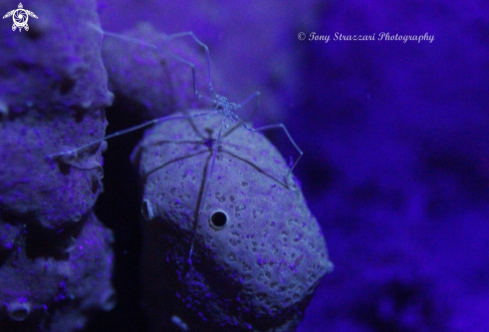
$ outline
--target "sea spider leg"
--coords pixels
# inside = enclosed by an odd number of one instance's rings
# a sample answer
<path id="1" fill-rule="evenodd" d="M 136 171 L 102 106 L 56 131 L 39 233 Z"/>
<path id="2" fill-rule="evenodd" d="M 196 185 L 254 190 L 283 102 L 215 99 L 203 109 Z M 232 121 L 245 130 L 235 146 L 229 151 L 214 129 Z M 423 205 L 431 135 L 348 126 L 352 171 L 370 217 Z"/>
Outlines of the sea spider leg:
<path id="1" fill-rule="evenodd" d="M 237 121 L 243 124 L 246 129 L 253 132 L 271 129 L 282 129 L 294 147 L 298 151 L 299 156 L 289 170 L 286 177 L 288 178 L 302 157 L 303 152 L 292 137 L 284 124 L 280 123 L 267 125 L 257 128 L 247 125 L 234 111 L 241 108 L 251 100 L 256 98 L 256 103 L 253 115 L 257 112 L 260 98 L 260 91 L 254 93 L 238 104 L 231 102 L 224 96 L 217 94 L 213 87 L 212 80 L 211 63 L 210 52 L 208 46 L 198 39 L 192 31 L 187 31 L 163 36 L 163 39 L 167 41 L 174 39 L 185 37 L 190 37 L 205 50 L 206 55 L 208 84 L 210 92 L 213 94 L 213 99 L 203 95 L 197 90 L 195 64 L 169 52 L 164 52 L 176 60 L 188 65 L 191 68 L 194 92 L 199 99 L 207 99 L 215 104 L 214 112 L 210 112 L 206 114 L 187 116 L 189 119 L 203 115 L 222 114 L 226 117 L 223 122 L 229 117 L 233 122 Z M 79 148 L 67 151 L 67 153 L 75 153 L 82 149 L 107 139 L 125 134 L 160 122 L 180 119 L 184 116 L 175 118 L 160 118 L 149 121 L 137 126 L 115 133 L 104 138 L 85 145 Z M 141 44 L 150 48 L 162 51 L 158 46 L 133 37 L 118 34 L 105 31 L 98 26 L 88 22 L 87 24 L 101 34 Z M 54 154 L 47 157 L 56 157 L 61 154 Z"/>
<path id="2" fill-rule="evenodd" d="M 95 30 L 101 34 L 115 38 L 132 42 L 142 45 L 160 52 L 163 52 L 167 55 L 176 60 L 189 66 L 191 70 L 192 74 L 193 86 L 194 92 L 199 99 L 203 97 L 197 89 L 196 78 L 196 71 L 195 64 L 185 59 L 163 49 L 152 43 L 148 43 L 143 40 L 125 35 L 105 31 L 98 26 L 88 21 L 87 25 Z M 207 65 L 207 70 L 208 82 L 209 88 L 213 91 L 212 83 L 211 68 L 210 55 L 209 51 L 208 46 L 203 43 L 195 36 L 193 32 L 189 31 L 190 32 L 185 32 L 177 33 L 170 35 L 163 34 L 162 37 L 163 41 L 167 41 L 178 38 L 189 36 L 196 42 L 203 47 L 206 53 Z"/>
<path id="3" fill-rule="evenodd" d="M 67 161 L 71 159 L 77 159 L 80 151 L 101 143 L 106 140 L 145 128 L 155 124 L 170 121 L 184 119 L 189 119 L 207 115 L 211 115 L 216 112 L 217 108 L 216 104 L 216 109 L 213 111 L 202 112 L 198 114 L 179 116 L 173 116 L 157 118 L 124 130 L 119 131 L 75 148 L 46 156 L 47 160 L 61 159 Z M 191 62 L 184 59 L 170 52 L 166 52 L 156 45 L 139 39 L 128 36 L 105 31 L 98 26 L 88 21 L 87 25 L 95 30 L 102 35 L 129 41 L 143 45 L 149 48 L 161 51 L 178 61 L 187 65 L 191 68 L 194 92 L 199 99 L 204 98 L 197 89 L 195 65 Z M 177 38 L 188 36 L 192 37 L 195 41 L 205 49 L 207 60 L 207 70 L 209 86 L 209 90 L 213 91 L 210 61 L 210 55 L 208 47 L 203 43 L 191 32 L 184 32 L 171 35 L 164 35 L 163 39 L 167 41 Z"/>
<path id="4" fill-rule="evenodd" d="M 196 79 L 196 68 L 195 64 L 180 57 L 170 52 L 167 52 L 156 45 L 136 38 L 104 31 L 99 27 L 89 23 L 87 24 L 103 35 L 109 36 L 137 43 L 158 51 L 163 52 L 177 61 L 189 66 L 192 73 L 192 80 L 194 92 L 198 98 L 207 100 L 214 104 L 214 110 L 206 111 L 197 114 L 172 116 L 154 119 L 133 127 L 120 131 L 74 149 L 61 153 L 49 155 L 48 158 L 52 159 L 67 155 L 76 157 L 79 151 L 108 139 L 119 136 L 159 123 L 169 121 L 186 119 L 190 121 L 194 130 L 202 137 L 192 119 L 203 116 L 222 115 L 223 117 L 220 124 L 217 136 L 212 145 L 212 151 L 211 162 L 209 166 L 206 178 L 203 183 L 203 194 L 197 208 L 197 216 L 201 215 L 207 194 L 212 178 L 220 142 L 222 138 L 228 135 L 242 124 L 248 130 L 252 132 L 264 131 L 270 129 L 281 128 L 285 133 L 292 144 L 299 154 L 299 156 L 287 173 L 286 178 L 288 178 L 302 157 L 303 153 L 291 136 L 286 127 L 282 123 L 263 126 L 258 128 L 254 128 L 250 125 L 246 124 L 235 112 L 254 99 L 257 100 L 253 114 L 257 112 L 261 93 L 257 91 L 238 104 L 230 101 L 225 97 L 219 94 L 215 91 L 212 83 L 211 60 L 208 46 L 198 39 L 193 32 L 183 32 L 170 35 L 163 35 L 162 40 L 167 41 L 179 38 L 190 37 L 199 45 L 204 49 L 206 54 L 208 87 L 212 97 L 205 96 L 198 91 Z M 191 265 L 191 259 L 196 232 L 198 217 L 196 219 L 188 257 L 188 261 Z M 223 135 L 223 128 L 229 128 L 229 122 L 238 124 L 233 128 Z"/>
<path id="5" fill-rule="evenodd" d="M 45 159 L 51 160 L 60 159 L 65 160 L 63 159 L 77 158 L 79 152 L 92 146 L 96 144 L 99 144 L 106 140 L 126 134 L 149 126 L 159 123 L 176 120 L 194 118 L 205 116 L 214 113 L 211 111 L 205 111 L 196 114 L 188 115 L 168 116 L 154 119 L 124 130 L 119 131 L 86 144 L 80 146 L 76 148 L 61 152 L 48 155 Z"/>
<path id="6" fill-rule="evenodd" d="M 290 175 L 302 157 L 303 156 L 303 152 L 292 137 L 289 132 L 285 125 L 282 123 L 271 124 L 256 128 L 254 128 L 250 126 L 243 122 L 244 127 L 248 130 L 252 132 L 267 131 L 265 130 L 274 129 L 282 129 L 285 133 L 292 144 L 299 154 L 299 157 L 298 157 L 290 168 L 286 176 L 286 180 Z"/>
<path id="7" fill-rule="evenodd" d="M 204 181 L 203 195 L 201 197 L 201 203 L 199 201 L 197 217 L 194 223 L 191 244 L 187 260 L 190 266 L 192 265 L 191 257 L 193 252 L 193 248 L 195 240 L 197 227 L 197 222 L 203 210 L 208 190 L 213 173 L 220 142 L 222 136 L 226 136 L 236 129 L 242 124 L 246 127 L 244 121 L 240 119 L 238 115 L 231 111 L 237 108 L 240 108 L 252 100 L 256 98 L 258 104 L 260 92 L 255 92 L 243 101 L 242 103 L 238 104 L 228 102 L 226 98 L 222 97 L 221 101 L 225 102 L 219 105 L 224 109 L 217 111 L 224 116 L 221 121 L 216 139 L 212 146 L 212 154 L 210 168 L 208 174 L 209 174 Z M 229 128 L 229 124 L 225 123 L 228 121 L 239 123 L 224 135 L 222 135 L 223 127 Z"/>

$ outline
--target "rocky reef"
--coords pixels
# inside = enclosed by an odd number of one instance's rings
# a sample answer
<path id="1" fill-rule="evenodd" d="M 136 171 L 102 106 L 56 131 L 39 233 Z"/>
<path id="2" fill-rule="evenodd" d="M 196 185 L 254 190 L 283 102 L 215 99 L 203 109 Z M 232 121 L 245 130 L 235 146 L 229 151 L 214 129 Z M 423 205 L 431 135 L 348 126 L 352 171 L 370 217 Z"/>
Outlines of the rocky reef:
<path id="1" fill-rule="evenodd" d="M 0 183 L 0 331 L 72 331 L 81 329 L 85 324 L 87 314 L 96 309 L 111 310 L 115 303 L 114 291 L 111 286 L 112 254 L 111 246 L 113 233 L 99 222 L 93 212 L 93 207 L 102 189 L 103 166 L 101 154 L 105 144 L 98 144 L 75 156 L 55 155 L 60 152 L 85 144 L 104 135 L 106 126 L 105 108 L 112 103 L 113 95 L 107 90 L 107 77 L 101 56 L 102 37 L 94 31 L 86 28 L 87 23 L 99 25 L 95 2 L 40 1 L 28 6 L 40 18 L 32 24 L 30 31 L 14 32 L 9 29 L 0 29 L 0 106 L 1 110 L 0 131 L 0 158 L 1 162 Z M 0 5 L 0 12 L 8 12 L 7 2 Z"/>
<path id="2" fill-rule="evenodd" d="M 30 4 L 28 10 L 38 16 L 29 29 L 14 31 L 3 29 L 0 33 L 1 58 L 0 69 L 0 157 L 2 168 L 0 179 L 0 329 L 11 331 L 77 331 L 85 328 L 89 316 L 96 311 L 114 309 L 117 297 L 111 283 L 114 258 L 112 250 L 114 234 L 96 218 L 95 204 L 103 190 L 102 180 L 105 172 L 102 156 L 108 145 L 103 139 L 107 123 L 105 109 L 112 104 L 114 90 L 118 106 L 126 104 L 117 115 L 123 117 L 135 115 L 142 121 L 183 110 L 178 120 L 168 121 L 148 132 L 133 154 L 132 162 L 139 169 L 145 233 L 141 273 L 144 292 L 143 301 L 152 329 L 156 331 L 169 327 L 197 331 L 295 331 L 322 277 L 332 269 L 320 227 L 308 208 L 298 182 L 289 171 L 290 165 L 261 133 L 251 131 L 233 114 L 223 112 L 231 103 L 214 91 L 209 82 L 221 84 L 218 70 L 211 70 L 207 50 L 192 34 L 168 37 L 147 24 L 122 35 L 101 30 L 95 2 L 55 1 Z M 194 119 L 191 109 L 215 114 Z M 179 153 L 180 162 L 168 161 Z M 3 3 L 0 8 L 6 12 L 10 9 Z M 138 225 L 140 217 L 131 221 Z M 200 159 L 188 154 L 197 153 Z"/>

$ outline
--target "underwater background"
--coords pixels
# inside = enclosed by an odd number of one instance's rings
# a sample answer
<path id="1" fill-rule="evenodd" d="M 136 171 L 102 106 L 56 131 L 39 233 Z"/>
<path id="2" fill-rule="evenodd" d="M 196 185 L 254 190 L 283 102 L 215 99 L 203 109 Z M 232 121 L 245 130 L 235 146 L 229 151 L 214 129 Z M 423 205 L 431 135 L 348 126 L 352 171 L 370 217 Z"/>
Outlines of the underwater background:
<path id="1" fill-rule="evenodd" d="M 171 33 L 191 30 L 209 46 L 214 68 L 220 72 L 230 100 L 241 100 L 258 89 L 263 93 L 255 124 L 284 122 L 305 154 L 295 171 L 311 210 L 321 224 L 335 270 L 323 279 L 297 331 L 399 332 L 422 331 L 489 331 L 487 312 L 489 305 L 489 113 L 487 105 L 489 94 L 489 4 L 483 1 L 406 1 L 399 3 L 384 1 L 266 1 L 210 1 L 181 4 L 155 1 L 108 1 L 99 3 L 103 29 L 119 32 L 129 28 L 137 21 L 148 21 L 162 31 Z M 93 322 L 89 331 L 101 331 L 109 327 L 129 331 L 139 330 L 137 268 L 139 242 L 135 238 L 133 221 L 107 220 L 100 211 L 99 217 L 114 229 L 116 236 L 116 265 L 114 281 L 121 303 L 113 312 Z M 393 35 L 432 35 L 434 41 L 333 41 L 336 32 L 346 35 L 379 35 L 383 32 Z M 286 157 L 294 152 L 286 137 L 269 136 Z M 309 40 L 311 32 L 332 37 L 329 42 Z M 298 39 L 299 31 L 308 36 L 303 42 Z M 120 167 L 118 160 L 112 167 Z"/>
<path id="2" fill-rule="evenodd" d="M 487 105 L 489 94 L 489 4 L 483 1 L 406 1 L 395 3 L 387 1 L 210 1 L 181 4 L 155 1 L 106 1 L 99 4 L 103 29 L 120 33 L 138 21 L 148 21 L 166 34 L 191 30 L 210 47 L 213 69 L 221 74 L 224 84 L 215 89 L 226 93 L 230 100 L 239 101 L 259 89 L 263 98 L 253 124 L 284 122 L 305 154 L 294 172 L 299 179 L 310 208 L 322 227 L 335 270 L 323 279 L 297 331 L 398 332 L 423 331 L 488 331 L 489 283 L 489 112 Z M 135 223 L 121 218 L 108 221 L 101 211 L 98 216 L 116 230 L 116 265 L 114 281 L 120 296 L 120 304 L 115 310 L 91 324 L 89 331 L 101 331 L 109 327 L 127 331 L 139 330 L 141 315 L 137 308 L 138 295 L 136 262 L 140 243 L 134 239 Z M 431 35 L 433 41 L 333 41 L 336 32 L 346 35 L 375 35 L 377 40 L 382 32 L 392 35 Z M 295 155 L 286 137 L 272 132 L 269 137 L 285 156 Z M 311 32 L 332 37 L 329 41 L 309 41 Z M 304 41 L 297 39 L 300 32 L 307 34 Z M 106 162 L 121 168 L 119 160 Z M 98 206 L 106 204 L 102 195 Z"/>
<path id="3" fill-rule="evenodd" d="M 489 331 L 489 139 L 489 3 L 481 0 L 374 1 L 215 1 L 99 0 L 98 7 L 102 29 L 120 34 L 141 22 L 148 22 L 160 31 L 170 34 L 190 30 L 209 47 L 216 90 L 237 103 L 257 91 L 261 92 L 260 106 L 252 121 L 256 127 L 271 123 L 284 123 L 304 154 L 294 173 L 300 181 L 309 207 L 321 226 L 335 270 L 322 279 L 297 332 L 458 332 Z M 140 228 L 140 196 L 136 170 L 130 164 L 129 155 L 144 133 L 137 132 L 110 141 L 104 156 L 104 189 L 95 206 L 96 216 L 115 233 L 113 284 L 119 302 L 112 311 L 94 314 L 84 331 L 146 331 L 147 323 L 141 308 L 140 261 L 142 232 Z M 123 111 L 125 102 L 117 99 L 107 111 L 108 134 L 140 123 L 140 117 Z M 287 159 L 297 157 L 297 153 L 284 133 L 272 131 L 266 134 Z M 334 40 L 335 34 L 370 36 L 375 40 Z M 248 105 L 238 114 L 245 119 L 252 113 L 253 107 Z M 426 40 L 402 40 L 406 36 L 427 36 Z M 311 32 L 330 40 L 312 40 Z M 399 35 L 401 40 L 385 40 L 386 33 L 391 37 Z M 32 33 L 38 21 L 30 20 Z M 10 30 L 10 21 L 1 27 Z"/>

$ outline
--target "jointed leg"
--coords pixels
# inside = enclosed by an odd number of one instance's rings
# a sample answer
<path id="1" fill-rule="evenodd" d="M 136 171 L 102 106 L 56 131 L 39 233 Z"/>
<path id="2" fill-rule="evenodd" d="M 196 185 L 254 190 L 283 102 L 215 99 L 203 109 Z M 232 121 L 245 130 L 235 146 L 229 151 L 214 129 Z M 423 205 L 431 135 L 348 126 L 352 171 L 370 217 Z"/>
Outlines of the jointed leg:
<path id="1" fill-rule="evenodd" d="M 106 140 L 126 134 L 155 124 L 169 121 L 185 119 L 202 117 L 213 113 L 212 111 L 204 111 L 199 113 L 188 115 L 182 115 L 162 117 L 148 121 L 136 126 L 123 130 L 114 133 L 104 137 L 70 150 L 48 155 L 46 158 L 52 160 L 60 158 L 68 158 L 77 157 L 79 152 L 92 146 L 100 143 Z"/>
<path id="2" fill-rule="evenodd" d="M 244 127 L 248 130 L 255 132 L 263 131 L 271 129 L 282 129 L 285 133 L 292 144 L 299 154 L 299 156 L 295 161 L 291 168 L 289 170 L 287 174 L 287 179 L 302 157 L 303 156 L 303 152 L 299 147 L 292 137 L 283 123 L 273 124 L 263 126 L 258 128 L 254 128 L 250 126 L 243 122 Z"/>
<path id="3" fill-rule="evenodd" d="M 191 258 L 193 253 L 193 247 L 197 230 L 198 221 L 202 214 L 205 204 L 205 202 L 210 183 L 213 173 L 219 145 L 224 124 L 225 118 L 223 118 L 221 122 L 217 138 L 212 148 L 212 153 L 210 169 L 208 174 L 204 180 L 204 184 L 203 193 L 201 197 L 201 200 L 198 207 L 198 211 L 194 225 L 192 239 L 187 261 L 191 266 L 192 264 Z"/>

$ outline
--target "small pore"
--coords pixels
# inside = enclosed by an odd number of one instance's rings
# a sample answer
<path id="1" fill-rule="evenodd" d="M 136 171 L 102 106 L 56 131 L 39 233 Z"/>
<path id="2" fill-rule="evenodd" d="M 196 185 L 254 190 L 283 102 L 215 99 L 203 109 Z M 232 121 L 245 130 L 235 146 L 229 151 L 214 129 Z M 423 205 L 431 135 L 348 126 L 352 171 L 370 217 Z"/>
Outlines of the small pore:
<path id="1" fill-rule="evenodd" d="M 73 222 L 77 222 L 81 220 L 82 219 L 82 215 L 78 212 L 76 212 L 71 218 L 71 219 Z"/>
<path id="2" fill-rule="evenodd" d="M 70 77 L 64 76 L 59 83 L 59 90 L 62 95 L 65 95 L 71 92 L 73 89 L 75 85 L 76 81 Z"/>
<path id="3" fill-rule="evenodd" d="M 210 225 L 213 229 L 219 230 L 224 228 L 229 219 L 229 217 L 226 212 L 225 212 L 221 210 L 215 210 L 211 215 L 209 219 Z"/>
<path id="4" fill-rule="evenodd" d="M 31 304 L 29 302 L 25 301 L 16 301 L 14 302 L 9 304 L 7 308 L 7 311 L 10 318 L 15 321 L 21 321 L 25 320 L 28 316 L 30 312 L 31 308 Z"/>

